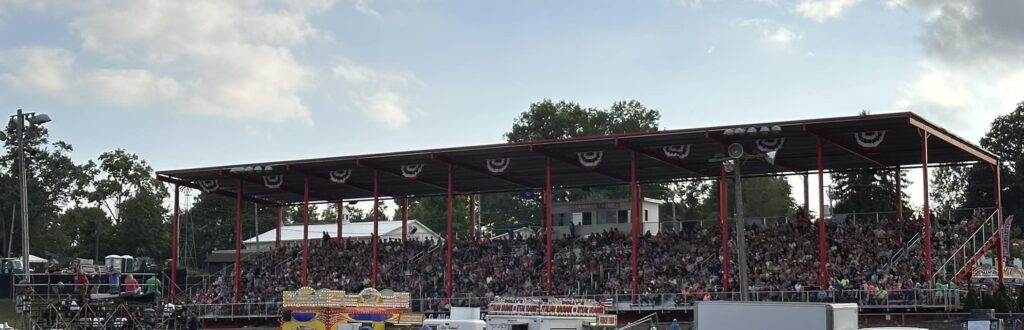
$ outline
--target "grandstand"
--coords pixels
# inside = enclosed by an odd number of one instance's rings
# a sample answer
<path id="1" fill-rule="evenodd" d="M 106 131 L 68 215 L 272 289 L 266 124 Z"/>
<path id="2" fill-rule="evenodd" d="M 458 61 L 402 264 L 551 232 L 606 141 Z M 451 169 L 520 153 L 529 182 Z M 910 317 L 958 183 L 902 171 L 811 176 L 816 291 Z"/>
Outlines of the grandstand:
<path id="1" fill-rule="evenodd" d="M 818 210 L 824 210 L 823 174 L 863 168 L 892 170 L 923 168 L 923 182 L 928 182 L 928 167 L 937 164 L 992 164 L 998 188 L 998 157 L 909 112 L 638 133 L 327 158 L 266 162 L 157 172 L 160 180 L 175 185 L 175 211 L 173 228 L 177 228 L 177 195 L 182 187 L 230 197 L 265 205 L 303 205 L 307 228 L 309 204 L 373 200 L 375 206 L 381 199 L 417 196 L 448 196 L 447 227 L 441 240 L 407 240 L 406 232 L 386 240 L 354 240 L 343 245 L 321 243 L 318 232 L 305 229 L 302 244 L 288 245 L 275 236 L 275 250 L 242 259 L 237 253 L 232 269 L 221 273 L 213 285 L 187 299 L 214 316 L 238 312 L 227 304 L 246 303 L 271 316 L 280 301 L 279 292 L 305 286 L 356 291 L 369 286 L 413 293 L 414 309 L 424 312 L 442 310 L 447 306 L 483 306 L 494 296 L 571 296 L 596 298 L 618 311 L 687 309 L 696 300 L 737 299 L 737 267 L 727 201 L 720 195 L 718 224 L 664 229 L 656 235 L 642 231 L 640 184 L 715 179 L 722 189 L 729 184 L 725 167 L 708 161 L 720 157 L 728 145 L 739 144 L 752 153 L 775 155 L 774 162 L 748 162 L 743 169 L 744 177 L 818 174 Z M 869 308 L 956 308 L 959 290 L 933 286 L 965 279 L 975 261 L 999 242 L 1002 219 L 997 188 L 995 206 L 953 215 L 933 215 L 926 197 L 921 218 L 905 218 L 899 208 L 892 213 L 828 218 L 820 211 L 816 219 L 795 215 L 780 222 L 747 226 L 748 266 L 752 299 L 784 301 L 855 301 Z M 544 191 L 544 221 L 538 236 L 497 240 L 480 237 L 454 237 L 452 229 L 453 196 L 522 190 Z M 552 190 L 559 189 L 627 184 L 631 189 L 628 231 L 610 230 L 581 237 L 562 237 L 553 234 Z M 1005 262 L 1002 249 L 995 249 L 1000 282 Z M 373 232 L 379 234 L 378 213 L 374 213 Z M 235 249 L 242 250 L 241 232 L 237 232 Z M 176 262 L 177 235 L 172 233 Z M 929 196 L 927 183 L 922 195 Z"/>

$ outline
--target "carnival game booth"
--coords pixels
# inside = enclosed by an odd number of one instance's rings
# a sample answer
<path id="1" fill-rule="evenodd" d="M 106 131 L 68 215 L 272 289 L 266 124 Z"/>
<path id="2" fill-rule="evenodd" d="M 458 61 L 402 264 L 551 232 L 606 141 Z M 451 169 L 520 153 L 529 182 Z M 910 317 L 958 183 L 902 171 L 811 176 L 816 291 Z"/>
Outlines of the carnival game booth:
<path id="1" fill-rule="evenodd" d="M 485 318 L 487 329 L 504 330 L 536 330 L 601 328 L 606 327 L 613 328 L 617 326 L 617 315 L 605 314 L 605 307 L 595 300 L 590 299 L 534 298 L 507 298 L 497 297 L 488 306 L 488 311 Z"/>
<path id="2" fill-rule="evenodd" d="M 422 322 L 423 316 L 410 313 L 410 298 L 409 293 L 386 290 L 379 291 L 369 287 L 356 294 L 349 294 L 344 291 L 322 289 L 318 290 L 308 287 L 303 287 L 298 290 L 283 292 L 281 330 L 302 329 L 357 329 L 364 324 L 372 324 L 374 329 L 383 329 L 385 324 L 413 325 L 415 320 Z"/>

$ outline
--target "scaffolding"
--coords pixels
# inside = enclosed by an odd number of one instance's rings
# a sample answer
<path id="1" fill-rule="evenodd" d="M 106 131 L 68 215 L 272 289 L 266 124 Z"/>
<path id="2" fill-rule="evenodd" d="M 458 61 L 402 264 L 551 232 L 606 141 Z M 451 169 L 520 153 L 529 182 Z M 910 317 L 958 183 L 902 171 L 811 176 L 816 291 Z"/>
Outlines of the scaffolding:
<path id="1" fill-rule="evenodd" d="M 96 285 L 50 284 L 28 284 L 23 282 L 14 285 L 17 293 L 16 307 L 21 316 L 26 329 L 190 329 L 189 325 L 196 325 L 199 319 L 184 306 L 169 304 L 163 296 L 148 294 L 110 293 L 94 293 L 100 289 Z"/>

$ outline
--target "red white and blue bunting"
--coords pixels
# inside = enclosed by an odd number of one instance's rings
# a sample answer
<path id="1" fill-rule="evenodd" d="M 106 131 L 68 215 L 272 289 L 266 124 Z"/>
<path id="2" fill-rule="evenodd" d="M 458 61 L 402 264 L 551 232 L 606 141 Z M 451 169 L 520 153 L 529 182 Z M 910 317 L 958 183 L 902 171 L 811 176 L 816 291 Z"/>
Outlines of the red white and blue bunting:
<path id="1" fill-rule="evenodd" d="M 878 131 L 857 132 L 854 135 L 857 142 L 860 147 L 865 148 L 877 148 L 884 140 L 886 133 L 885 129 Z"/>
<path id="2" fill-rule="evenodd" d="M 275 175 L 271 175 L 263 176 L 263 181 L 266 188 L 273 189 L 277 189 L 281 187 L 283 183 L 283 175 L 279 174 Z"/>
<path id="3" fill-rule="evenodd" d="M 201 189 L 205 192 L 210 193 L 219 190 L 219 181 L 217 180 L 201 180 L 197 182 Z"/>
<path id="4" fill-rule="evenodd" d="M 585 152 L 577 152 L 578 160 L 581 166 L 588 168 L 594 168 L 598 166 L 601 161 L 603 157 L 603 151 L 589 151 Z"/>
<path id="5" fill-rule="evenodd" d="M 504 174 L 510 165 L 510 158 L 499 158 L 495 159 L 486 159 L 486 166 L 489 172 L 493 175 L 500 175 Z"/>
<path id="6" fill-rule="evenodd" d="M 755 141 L 756 146 L 760 152 L 764 153 L 775 152 L 779 151 L 783 146 L 786 138 L 772 138 L 770 139 L 759 139 Z"/>
<path id="7" fill-rule="evenodd" d="M 679 145 L 667 146 L 663 147 L 663 151 L 666 157 L 668 158 L 681 160 L 686 158 L 689 154 L 691 149 L 691 145 L 687 144 L 688 145 Z"/>
<path id="8" fill-rule="evenodd" d="M 351 177 L 352 171 L 351 169 L 345 169 L 347 170 L 331 171 L 329 172 L 330 180 L 333 182 L 343 184 Z"/>
<path id="9" fill-rule="evenodd" d="M 425 164 L 413 164 L 411 165 L 405 165 L 401 167 L 401 173 L 405 178 L 412 179 L 416 179 L 422 170 Z"/>

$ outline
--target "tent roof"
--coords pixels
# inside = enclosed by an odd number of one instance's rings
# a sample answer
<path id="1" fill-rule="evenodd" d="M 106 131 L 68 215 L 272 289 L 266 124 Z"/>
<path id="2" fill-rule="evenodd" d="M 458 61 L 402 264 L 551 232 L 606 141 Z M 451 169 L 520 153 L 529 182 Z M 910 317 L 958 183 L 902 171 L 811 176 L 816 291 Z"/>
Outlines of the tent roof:
<path id="1" fill-rule="evenodd" d="M 373 222 L 348 222 L 343 224 L 343 238 L 366 238 L 370 237 L 373 230 Z M 337 236 L 337 223 L 330 224 L 318 224 L 309 226 L 309 240 L 319 239 L 325 231 L 329 233 L 332 238 Z M 282 226 L 282 230 L 281 241 L 299 241 L 303 240 L 303 225 L 296 225 Z M 401 227 L 401 221 L 396 221 L 380 221 L 378 226 L 382 236 L 387 236 L 393 233 L 400 233 Z M 274 242 L 276 239 L 276 228 L 258 235 L 259 242 Z M 437 234 L 426 226 L 415 220 L 408 220 L 408 227 L 410 231 L 415 227 L 422 228 L 418 230 L 424 230 L 437 237 Z M 256 242 L 257 237 L 252 237 L 243 242 L 247 244 Z"/>
<path id="2" fill-rule="evenodd" d="M 302 203 L 304 179 L 309 179 L 309 201 L 333 202 L 373 198 L 374 173 L 378 173 L 380 195 L 392 197 L 442 195 L 447 193 L 449 165 L 453 168 L 453 190 L 460 194 L 541 189 L 545 182 L 545 164 L 551 159 L 553 185 L 562 188 L 625 184 L 630 180 L 630 158 L 632 153 L 637 154 L 638 180 L 643 183 L 652 183 L 718 177 L 721 165 L 708 162 L 732 143 L 741 143 L 747 151 L 757 150 L 758 140 L 784 138 L 773 165 L 766 162 L 747 162 L 743 168 L 744 175 L 752 176 L 817 171 L 817 142 L 822 141 L 824 170 L 832 171 L 860 168 L 884 168 L 920 165 L 922 161 L 922 135 L 927 133 L 929 163 L 951 163 L 974 162 L 997 164 L 997 156 L 910 112 L 894 113 L 659 131 L 424 150 L 297 160 L 289 160 L 162 171 L 156 173 L 161 181 L 198 189 L 234 197 L 240 186 L 245 200 L 259 203 L 283 205 Z M 884 139 L 875 147 L 865 147 L 854 135 L 865 132 L 884 132 Z M 583 167 L 577 158 L 580 153 L 602 151 L 604 155 L 596 168 Z M 487 160 L 509 158 L 510 164 L 503 174 L 494 174 L 487 169 Z M 668 157 L 663 147 L 689 146 L 689 154 L 682 159 Z M 402 167 L 422 164 L 422 170 L 414 179 L 403 176 Z M 351 176 L 343 183 L 332 182 L 330 172 L 350 170 Z M 264 183 L 265 177 L 281 175 L 282 184 L 276 187 Z M 754 134 L 728 134 L 738 129 L 752 129 L 759 131 Z M 252 171 L 254 167 L 270 169 L 262 172 Z M 760 134 L 761 128 L 769 128 L 769 134 Z"/>

